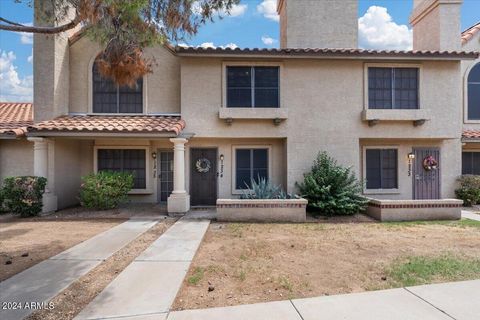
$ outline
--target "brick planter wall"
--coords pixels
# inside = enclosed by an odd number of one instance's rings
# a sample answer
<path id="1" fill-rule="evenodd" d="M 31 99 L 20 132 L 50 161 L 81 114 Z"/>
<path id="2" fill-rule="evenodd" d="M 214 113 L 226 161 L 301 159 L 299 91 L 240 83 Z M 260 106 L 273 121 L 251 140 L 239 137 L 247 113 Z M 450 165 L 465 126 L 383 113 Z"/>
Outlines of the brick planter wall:
<path id="1" fill-rule="evenodd" d="M 217 199 L 217 221 L 242 222 L 306 222 L 306 206 L 308 201 L 304 199 L 271 199 L 261 200 L 239 199 Z"/>
<path id="2" fill-rule="evenodd" d="M 370 199 L 370 200 L 366 213 L 370 216 L 381 221 L 406 221 L 429 220 L 456 220 L 461 218 L 461 209 L 463 204 L 463 200 L 453 199 L 414 200 L 388 200 Z"/>

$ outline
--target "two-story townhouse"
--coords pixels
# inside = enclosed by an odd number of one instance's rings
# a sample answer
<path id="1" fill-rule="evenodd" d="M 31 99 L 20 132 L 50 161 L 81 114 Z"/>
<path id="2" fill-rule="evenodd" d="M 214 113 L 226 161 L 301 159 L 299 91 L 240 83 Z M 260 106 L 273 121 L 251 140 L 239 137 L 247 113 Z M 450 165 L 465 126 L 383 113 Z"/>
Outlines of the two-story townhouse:
<path id="1" fill-rule="evenodd" d="M 148 49 L 146 53 L 157 60 L 153 72 L 138 81 L 136 88 L 120 87 L 101 77 L 94 62 L 101 48 L 82 34 L 48 36 L 34 35 L 34 124 L 28 127 L 28 139 L 34 143 L 34 173 L 48 178 L 48 189 L 44 199 L 44 210 L 48 211 L 76 204 L 81 176 L 101 170 L 118 170 L 132 172 L 136 178 L 131 200 L 146 202 L 167 202 L 169 212 L 187 212 L 190 207 L 215 205 L 216 199 L 236 197 L 247 188 L 251 178 L 265 177 L 293 193 L 319 151 L 325 150 L 342 164 L 351 166 L 365 183 L 364 194 L 374 198 L 405 199 L 453 198 L 456 180 L 461 173 L 462 145 L 461 137 L 462 125 L 462 68 L 479 57 L 477 53 L 462 51 L 460 40 L 460 0 L 415 0 L 411 20 L 414 32 L 414 49 L 409 51 L 363 50 L 357 46 L 357 1 L 305 1 L 279 0 L 281 45 L 280 49 L 223 49 L 162 46 Z M 436 169 L 424 170 L 425 161 L 436 162 Z"/>

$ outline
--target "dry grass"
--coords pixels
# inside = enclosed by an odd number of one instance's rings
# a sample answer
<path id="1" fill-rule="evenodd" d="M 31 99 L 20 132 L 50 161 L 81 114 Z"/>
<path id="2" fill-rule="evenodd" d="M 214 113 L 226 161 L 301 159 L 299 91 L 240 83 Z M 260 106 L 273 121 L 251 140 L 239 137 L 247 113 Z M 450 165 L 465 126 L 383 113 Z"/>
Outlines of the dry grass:
<path id="1" fill-rule="evenodd" d="M 457 258 L 462 265 L 473 263 L 480 255 L 480 223 L 467 220 L 452 222 L 412 223 L 349 223 L 344 219 L 340 221 L 333 219 L 333 223 L 287 224 L 232 224 L 212 223 L 185 279 L 189 279 L 202 269 L 202 276 L 190 283 L 186 280 L 174 303 L 174 310 L 202 308 L 324 295 L 357 292 L 403 285 L 403 281 L 396 281 L 395 274 L 412 271 L 405 267 L 408 259 L 423 258 L 424 267 L 421 260 L 412 260 L 418 262 L 418 270 L 446 268 L 445 261 L 436 261 L 435 257 L 447 256 Z M 440 275 L 426 275 L 427 282 L 442 282 L 453 278 Z M 464 272 L 453 279 L 466 279 L 480 276 L 475 272 Z M 457 261 L 450 260 L 446 265 L 456 265 Z M 209 284 L 215 286 L 213 291 L 208 291 Z M 420 272 L 418 279 L 425 275 Z"/>

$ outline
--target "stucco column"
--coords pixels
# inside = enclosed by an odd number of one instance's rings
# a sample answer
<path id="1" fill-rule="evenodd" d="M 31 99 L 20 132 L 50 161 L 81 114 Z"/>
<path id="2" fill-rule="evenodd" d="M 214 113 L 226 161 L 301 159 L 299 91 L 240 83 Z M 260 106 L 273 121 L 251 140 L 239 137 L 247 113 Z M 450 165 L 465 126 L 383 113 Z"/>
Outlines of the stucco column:
<path id="1" fill-rule="evenodd" d="M 184 138 L 173 138 L 169 140 L 174 144 L 174 173 L 173 190 L 167 201 L 167 208 L 169 213 L 185 213 L 189 211 L 190 205 L 190 197 L 186 191 L 185 186 L 185 145 L 188 140 Z"/>
<path id="2" fill-rule="evenodd" d="M 43 138 L 29 138 L 28 140 L 34 142 L 34 175 L 36 176 L 43 177 L 47 179 L 47 183 L 44 195 L 43 196 L 43 203 L 42 212 L 51 212 L 57 210 L 57 198 L 54 192 L 54 186 L 53 171 L 53 167 L 49 169 L 49 150 L 53 153 L 54 143 Z"/>

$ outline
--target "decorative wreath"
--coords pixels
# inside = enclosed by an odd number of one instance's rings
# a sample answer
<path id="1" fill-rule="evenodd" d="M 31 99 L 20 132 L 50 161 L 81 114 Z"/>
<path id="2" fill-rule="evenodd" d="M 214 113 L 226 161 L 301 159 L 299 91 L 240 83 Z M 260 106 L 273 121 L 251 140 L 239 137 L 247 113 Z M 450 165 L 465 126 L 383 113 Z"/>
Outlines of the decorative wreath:
<path id="1" fill-rule="evenodd" d="M 201 173 L 205 173 L 209 171 L 211 167 L 211 163 L 208 159 L 204 158 L 201 158 L 197 160 L 195 166 L 196 166 L 196 170 Z"/>
<path id="2" fill-rule="evenodd" d="M 436 170 L 438 167 L 438 163 L 436 159 L 433 156 L 429 155 L 423 159 L 423 168 L 427 171 Z"/>

